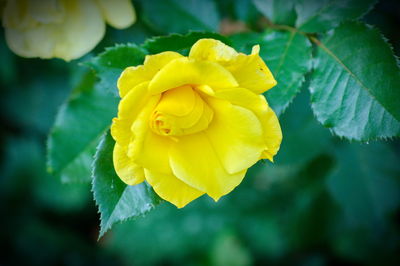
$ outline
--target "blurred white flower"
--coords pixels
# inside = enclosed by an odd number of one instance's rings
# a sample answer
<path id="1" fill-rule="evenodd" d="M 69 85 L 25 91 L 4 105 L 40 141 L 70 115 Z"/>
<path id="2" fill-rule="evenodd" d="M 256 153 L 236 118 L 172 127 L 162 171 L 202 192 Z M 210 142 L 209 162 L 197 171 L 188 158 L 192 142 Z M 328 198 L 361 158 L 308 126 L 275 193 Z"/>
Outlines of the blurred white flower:
<path id="1" fill-rule="evenodd" d="M 104 36 L 106 23 L 118 29 L 122 29 L 128 27 L 134 23 L 136 19 L 134 8 L 130 0 L 16 0 L 6 0 L 2 15 L 3 25 L 5 29 L 6 41 L 11 50 L 18 55 L 24 57 L 56 58 L 61 58 L 67 61 L 78 58 L 92 50 Z"/>

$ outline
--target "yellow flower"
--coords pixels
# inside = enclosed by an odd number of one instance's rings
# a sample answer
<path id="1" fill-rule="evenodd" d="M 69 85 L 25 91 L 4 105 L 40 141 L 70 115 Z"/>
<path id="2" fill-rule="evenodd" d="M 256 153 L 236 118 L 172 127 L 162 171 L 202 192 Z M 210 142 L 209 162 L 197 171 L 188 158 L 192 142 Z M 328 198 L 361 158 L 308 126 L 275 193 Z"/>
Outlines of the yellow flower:
<path id="1" fill-rule="evenodd" d="M 146 180 L 159 196 L 180 208 L 205 193 L 217 200 L 240 184 L 248 168 L 264 157 L 272 161 L 280 146 L 282 135 L 278 119 L 261 93 L 277 84 L 268 68 L 259 55 L 259 46 L 254 46 L 251 55 L 239 54 L 232 48 L 219 41 L 211 39 L 201 39 L 191 47 L 189 56 L 185 57 L 175 52 L 165 52 L 154 55 L 147 56 L 143 65 L 125 68 L 118 81 L 118 86 L 121 99 L 119 106 L 118 117 L 113 119 L 111 133 L 116 142 L 113 155 L 114 167 L 119 177 L 128 185 L 136 185 Z"/>
<path id="2" fill-rule="evenodd" d="M 130 0 L 19 0 L 6 0 L 5 6 L 2 16 L 6 39 L 8 45 L 13 52 L 22 57 L 61 58 L 68 61 L 82 56 L 93 49 L 103 37 L 105 32 L 105 21 L 112 26 L 119 29 L 126 28 L 133 24 L 136 18 L 134 10 Z"/>

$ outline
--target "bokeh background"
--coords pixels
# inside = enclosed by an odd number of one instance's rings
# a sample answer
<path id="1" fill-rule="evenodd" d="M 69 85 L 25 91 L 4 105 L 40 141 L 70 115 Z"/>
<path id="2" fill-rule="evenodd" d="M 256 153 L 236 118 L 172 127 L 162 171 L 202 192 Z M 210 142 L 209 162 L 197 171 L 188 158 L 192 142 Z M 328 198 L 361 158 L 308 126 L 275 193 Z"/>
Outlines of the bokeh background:
<path id="1" fill-rule="evenodd" d="M 61 60 L 23 59 L 12 54 L 5 44 L 3 31 L 0 32 L 0 215 L 0 265 L 280 265 L 400 265 L 400 140 L 390 140 L 366 143 L 352 143 L 334 136 L 315 120 L 309 106 L 309 94 L 305 88 L 280 118 L 284 136 L 283 144 L 274 164 L 261 162 L 251 168 L 243 184 L 216 203 L 204 196 L 180 210 L 168 203 L 163 203 L 145 217 L 119 224 L 98 241 L 99 217 L 90 189 L 90 184 L 62 184 L 59 178 L 49 175 L 46 170 L 46 139 L 60 105 L 65 102 L 81 72 L 80 62 L 116 43 L 134 42 L 139 44 L 149 37 L 183 31 L 180 25 L 186 21 L 178 19 L 163 21 L 163 7 L 155 8 L 144 1 L 134 1 L 139 20 L 131 28 L 119 31 L 108 27 L 106 36 L 93 52 L 82 59 L 67 63 Z M 261 15 L 244 0 L 215 1 L 219 17 L 209 19 L 210 26 L 226 34 L 247 29 L 262 30 Z M 381 2 L 363 19 L 368 23 L 378 26 L 394 47 L 396 54 L 400 55 L 400 1 L 386 0 Z M 164 23 L 169 27 L 159 27 Z"/>

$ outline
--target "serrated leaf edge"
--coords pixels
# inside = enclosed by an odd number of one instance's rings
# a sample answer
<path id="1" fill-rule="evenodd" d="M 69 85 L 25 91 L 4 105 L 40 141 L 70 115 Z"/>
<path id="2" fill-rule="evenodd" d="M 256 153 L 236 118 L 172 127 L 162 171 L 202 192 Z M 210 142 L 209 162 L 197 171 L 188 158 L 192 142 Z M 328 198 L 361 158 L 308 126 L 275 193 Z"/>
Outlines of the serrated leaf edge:
<path id="1" fill-rule="evenodd" d="M 351 142 L 354 141 L 358 143 L 367 143 L 370 141 L 386 140 L 384 141 L 392 140 L 396 138 L 400 137 L 400 135 L 384 136 L 377 136 L 373 138 L 365 139 L 360 138 L 360 139 L 356 138 L 348 137 L 344 135 L 337 133 L 334 127 L 328 127 L 320 120 L 316 114 L 313 98 L 311 93 L 310 101 L 313 112 L 315 119 L 325 127 L 328 128 L 333 135 L 337 136 L 341 139 L 345 139 Z M 381 39 L 388 47 L 391 51 L 393 56 L 397 63 L 397 66 L 400 72 L 399 58 L 395 55 L 393 47 L 384 36 L 378 28 L 363 22 L 359 21 L 354 21 L 350 23 L 358 24 L 364 26 L 369 29 L 375 31 Z M 386 112 L 392 116 L 394 120 L 398 121 L 400 124 L 400 121 L 387 110 L 370 92 L 362 83 L 358 83 L 363 87 L 365 87 L 367 92 Z M 323 44 L 320 40 L 314 37 L 310 37 L 311 41 L 318 46 L 322 48 L 320 45 L 322 45 L 327 49 L 324 51 L 329 50 Z M 328 35 L 332 35 L 336 29 L 344 24 L 349 23 L 349 20 L 340 22 L 337 27 L 329 31 Z M 314 57 L 312 61 L 312 69 L 311 73 L 315 70 L 315 66 L 317 62 L 317 58 Z M 345 67 L 346 71 L 349 69 L 340 61 L 341 65 Z M 332 57 L 336 60 L 338 58 L 335 56 Z M 326 52 L 331 56 L 332 52 L 330 53 Z M 352 75 L 352 73 L 350 70 L 349 74 Z M 356 80 L 358 81 L 358 77 Z"/>
<path id="2" fill-rule="evenodd" d="M 97 198 L 96 194 L 99 194 L 94 191 L 94 184 L 95 178 L 96 164 L 98 157 L 98 153 L 100 152 L 100 148 L 103 144 L 105 141 L 108 132 L 104 132 L 96 148 L 96 150 L 92 164 L 92 175 L 91 173 L 92 179 L 91 186 L 91 190 L 95 204 L 98 208 L 97 207 L 97 212 L 100 216 L 100 230 L 99 235 L 97 240 L 99 241 L 104 235 L 106 233 L 111 229 L 114 224 L 119 224 L 126 221 L 135 220 L 136 218 L 143 217 L 150 211 L 156 207 L 157 206 L 153 203 L 148 204 L 147 209 L 143 212 L 135 216 L 128 217 L 124 219 L 116 221 L 117 222 L 110 223 L 110 219 L 115 211 L 115 207 L 113 210 L 105 225 L 101 225 L 103 224 L 103 220 L 105 219 L 103 214 L 100 210 L 101 206 L 101 204 L 97 202 L 96 198 Z M 128 185 L 126 185 L 122 194 L 115 206 L 117 206 L 122 196 L 125 192 Z M 158 204 L 162 203 L 164 201 L 160 201 Z"/>

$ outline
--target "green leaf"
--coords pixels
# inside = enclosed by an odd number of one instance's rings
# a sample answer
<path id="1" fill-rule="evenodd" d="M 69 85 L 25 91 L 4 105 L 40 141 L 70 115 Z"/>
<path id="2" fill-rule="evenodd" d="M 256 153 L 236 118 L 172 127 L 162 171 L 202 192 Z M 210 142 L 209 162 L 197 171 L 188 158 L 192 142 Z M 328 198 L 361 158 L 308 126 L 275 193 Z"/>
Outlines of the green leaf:
<path id="1" fill-rule="evenodd" d="M 338 163 L 336 168 L 329 177 L 327 181 L 328 188 L 333 197 L 342 208 L 349 226 L 370 226 L 375 229 L 378 225 L 382 225 L 387 215 L 396 209 L 400 206 L 400 183 L 398 178 L 400 175 L 399 157 L 391 149 L 389 145 L 382 143 L 375 143 L 371 144 L 356 144 L 339 146 L 335 151 Z"/>
<path id="2" fill-rule="evenodd" d="M 145 51 L 141 48 L 134 44 L 125 44 L 123 45 L 117 45 L 113 47 L 107 48 L 104 52 L 93 58 L 87 62 L 85 64 L 91 67 L 95 70 L 96 74 L 100 79 L 100 86 L 107 90 L 111 91 L 118 96 L 117 83 L 118 78 L 122 72 L 126 67 L 142 64 L 146 55 Z"/>
<path id="3" fill-rule="evenodd" d="M 117 88 L 117 80 L 119 76 L 126 67 L 141 64 L 145 56 L 145 51 L 133 44 L 119 45 L 109 48 L 98 56 L 85 63 L 96 71 L 96 76 L 100 78 L 100 82 L 96 83 L 96 77 L 91 73 L 87 73 L 79 85 L 74 90 L 69 100 L 60 109 L 48 140 L 48 167 L 49 171 L 61 176 L 62 181 L 69 182 L 86 182 L 90 181 L 91 172 L 90 168 L 97 143 L 102 134 L 109 128 L 112 118 L 116 116 L 119 99 Z"/>
<path id="4" fill-rule="evenodd" d="M 372 9 L 377 0 L 299 0 L 296 6 L 297 18 L 296 27 L 305 32 L 323 32 L 333 28 L 340 24 L 342 22 L 348 20 L 355 20 L 360 18 Z"/>
<path id="5" fill-rule="evenodd" d="M 326 151 L 331 144 L 332 136 L 328 130 L 320 125 L 315 119 L 309 104 L 309 94 L 307 90 L 303 90 L 296 98 L 293 103 L 280 118 L 284 139 L 281 145 L 280 150 L 276 156 L 275 163 L 272 167 L 277 167 L 284 165 L 293 168 L 297 165 L 302 165 L 310 161 L 314 158 L 327 152 Z"/>
<path id="6" fill-rule="evenodd" d="M 160 33 L 185 33 L 191 30 L 196 30 L 217 31 L 219 24 L 219 17 L 217 8 L 215 3 L 213 0 L 191 1 L 169 0 L 151 0 L 153 1 L 141 0 L 142 10 L 142 16 L 145 22 L 154 30 Z"/>
<path id="7" fill-rule="evenodd" d="M 316 58 L 310 86 L 312 106 L 314 113 L 319 121 L 325 126 L 332 129 L 335 134 L 351 139 L 366 141 L 372 139 L 399 136 L 400 132 L 400 71 L 391 48 L 376 29 L 359 23 L 346 23 L 339 27 L 320 42 L 315 40 L 318 46 L 318 54 Z"/>
<path id="8" fill-rule="evenodd" d="M 98 206 L 101 218 L 100 238 L 115 223 L 143 215 L 152 209 L 161 202 L 160 198 L 155 194 L 150 186 L 145 182 L 135 186 L 129 186 L 122 182 L 115 172 L 113 165 L 113 150 L 115 142 L 108 131 L 103 137 L 97 149 L 93 166 L 93 180 L 92 189 L 94 194 L 94 198 Z"/>
<path id="9" fill-rule="evenodd" d="M 260 55 L 265 59 L 278 83 L 274 88 L 266 92 L 266 96 L 268 99 L 271 106 L 279 116 L 288 106 L 302 87 L 306 75 L 311 69 L 311 44 L 306 37 L 295 32 L 290 32 L 270 31 L 264 36 L 265 45 Z"/>
<path id="10" fill-rule="evenodd" d="M 266 95 L 271 106 L 278 115 L 284 111 L 300 90 L 305 79 L 305 74 L 309 72 L 311 68 L 311 44 L 308 39 L 304 36 L 295 32 L 268 30 L 263 35 L 249 34 L 242 34 L 231 37 L 235 47 L 240 51 L 250 52 L 251 46 L 256 44 L 260 44 L 260 55 L 265 61 L 268 67 L 269 67 L 278 83 L 275 87 L 268 91 Z"/>
<path id="11" fill-rule="evenodd" d="M 295 5 L 295 1 L 287 0 L 283 1 L 281 0 L 252 0 L 254 4 L 260 12 L 268 18 L 272 22 L 276 24 L 281 24 L 285 25 L 294 26 L 296 19 Z"/>
<path id="12" fill-rule="evenodd" d="M 94 152 L 93 148 L 97 143 L 100 136 L 107 130 L 111 123 L 111 119 L 116 115 L 117 109 L 118 99 L 109 92 L 95 85 L 95 78 L 92 73 L 87 73 L 82 82 L 75 90 L 68 101 L 61 107 L 57 115 L 56 120 L 48 139 L 48 170 L 54 174 L 61 175 L 62 180 L 66 182 L 86 182 L 90 180 L 90 166 Z"/>
<path id="13" fill-rule="evenodd" d="M 248 0 L 230 0 L 232 1 L 233 9 L 233 13 L 234 17 L 238 20 L 241 20 L 248 23 L 252 23 L 256 22 L 259 17 L 258 14 L 257 10 L 252 1 Z"/>
<path id="14" fill-rule="evenodd" d="M 174 51 L 179 52 L 183 54 L 187 54 L 191 46 L 195 43 L 200 39 L 205 38 L 211 38 L 219 40 L 223 42 L 228 45 L 231 44 L 230 40 L 223 36 L 216 33 L 202 32 L 191 32 L 185 35 L 177 34 L 173 34 L 166 36 L 152 38 L 147 40 L 142 46 L 144 48 L 150 53 L 148 54 L 154 54 L 166 51 Z"/>
<path id="15" fill-rule="evenodd" d="M 256 24 L 260 17 L 258 11 L 251 0 L 229 0 L 219 1 L 217 0 L 216 3 L 217 4 L 220 17 L 224 18 L 228 18 L 234 20 L 239 20 L 242 22 L 244 22 L 250 26 Z"/>
<path id="16" fill-rule="evenodd" d="M 93 162 L 93 158 L 96 150 L 96 146 L 100 138 L 95 140 L 85 149 L 70 163 L 60 172 L 61 181 L 64 183 L 89 183 L 91 180 L 91 171 L 92 173 L 91 167 Z"/>

